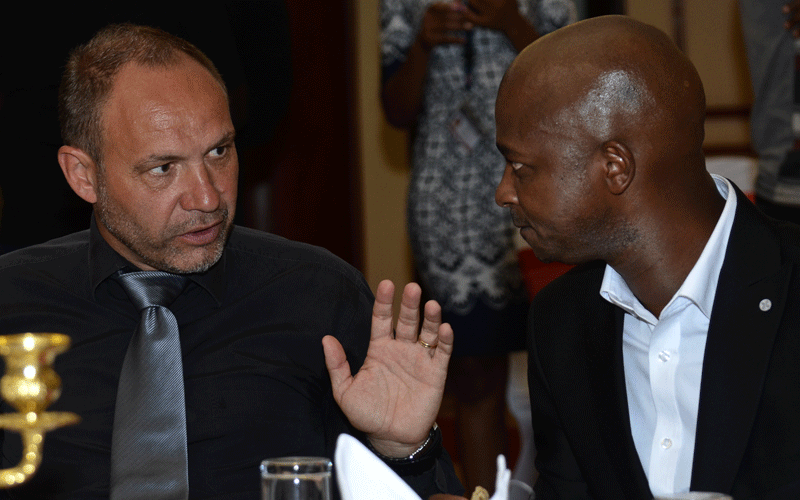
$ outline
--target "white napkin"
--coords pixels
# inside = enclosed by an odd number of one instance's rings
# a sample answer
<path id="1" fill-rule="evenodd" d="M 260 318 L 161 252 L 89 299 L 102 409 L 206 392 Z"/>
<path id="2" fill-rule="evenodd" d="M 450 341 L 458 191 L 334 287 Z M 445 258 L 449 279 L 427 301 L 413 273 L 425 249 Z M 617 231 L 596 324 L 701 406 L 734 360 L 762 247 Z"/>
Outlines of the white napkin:
<path id="1" fill-rule="evenodd" d="M 497 458 L 497 470 L 495 488 L 495 492 L 490 500 L 507 500 L 509 495 L 509 483 L 511 476 L 511 471 L 506 466 L 506 461 L 504 455 L 500 454 Z"/>
<path id="2" fill-rule="evenodd" d="M 336 476 L 342 500 L 372 500 L 378 498 L 385 500 L 422 500 L 393 470 L 355 438 L 347 434 L 341 434 L 338 438 L 334 458 Z M 511 471 L 507 469 L 504 455 L 498 455 L 497 464 L 498 469 L 494 495 L 491 500 L 507 500 L 509 483 Z"/>
<path id="3" fill-rule="evenodd" d="M 347 434 L 342 434 L 338 436 L 334 459 L 336 476 L 342 500 L 371 500 L 375 499 L 398 500 L 420 500 L 420 498 L 393 470 L 355 438 Z"/>

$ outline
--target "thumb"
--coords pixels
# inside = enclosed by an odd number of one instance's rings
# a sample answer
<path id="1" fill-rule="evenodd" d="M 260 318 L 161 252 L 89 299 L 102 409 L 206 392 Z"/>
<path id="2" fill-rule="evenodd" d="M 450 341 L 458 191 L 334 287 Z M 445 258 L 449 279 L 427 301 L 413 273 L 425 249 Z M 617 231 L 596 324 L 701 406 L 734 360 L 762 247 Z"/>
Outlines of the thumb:
<path id="1" fill-rule="evenodd" d="M 339 403 L 341 395 L 345 392 L 352 382 L 353 378 L 350 369 L 343 347 L 337 339 L 330 335 L 326 335 L 322 340 L 324 354 L 326 365 L 331 381 L 332 388 L 335 400 Z"/>

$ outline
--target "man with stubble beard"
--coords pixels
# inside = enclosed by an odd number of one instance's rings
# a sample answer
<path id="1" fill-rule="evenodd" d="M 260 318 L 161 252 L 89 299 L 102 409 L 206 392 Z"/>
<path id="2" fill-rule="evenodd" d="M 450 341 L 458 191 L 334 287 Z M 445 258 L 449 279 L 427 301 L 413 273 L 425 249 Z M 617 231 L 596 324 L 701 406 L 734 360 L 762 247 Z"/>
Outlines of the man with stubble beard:
<path id="1" fill-rule="evenodd" d="M 0 333 L 57 332 L 71 336 L 72 348 L 57 358 L 55 368 L 63 380 L 63 395 L 50 409 L 79 413 L 82 422 L 47 434 L 42 466 L 30 482 L 0 495 L 34 498 L 260 498 L 259 461 L 280 456 L 333 456 L 337 436 L 344 432 L 359 436 L 422 496 L 461 490 L 435 424 L 454 335 L 434 301 L 426 304 L 420 321 L 420 288 L 414 284 L 406 285 L 395 332 L 392 316 L 393 284 L 381 282 L 375 300 L 359 272 L 324 250 L 233 225 L 238 165 L 225 84 L 211 62 L 191 44 L 155 28 L 114 24 L 71 53 L 59 93 L 63 141 L 57 159 L 71 188 L 94 207 L 91 229 L 3 256 L 0 260 Z M 158 309 L 168 309 L 179 334 L 178 358 L 182 376 L 180 425 L 161 431 L 169 443 L 184 443 L 177 482 L 153 480 L 164 467 L 147 465 L 163 453 L 148 440 L 122 451 L 114 444 L 130 438 L 127 416 L 145 409 L 123 409 L 127 399 L 139 397 L 121 384 L 142 316 L 126 280 L 129 274 L 180 282 L 177 295 Z M 3 433 L 2 468 L 20 462 L 20 441 L 14 434 Z M 129 451 L 140 453 L 131 463 L 119 458 Z M 141 489 L 128 490 L 128 481 L 142 481 Z M 155 422 L 160 415 L 143 413 L 141 419 Z"/>

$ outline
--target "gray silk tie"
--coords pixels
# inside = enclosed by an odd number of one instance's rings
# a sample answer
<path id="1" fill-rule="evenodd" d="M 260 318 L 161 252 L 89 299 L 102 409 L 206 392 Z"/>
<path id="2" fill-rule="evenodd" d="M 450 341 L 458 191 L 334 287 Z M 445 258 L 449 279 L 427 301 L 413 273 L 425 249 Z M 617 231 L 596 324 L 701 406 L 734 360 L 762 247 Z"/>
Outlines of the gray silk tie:
<path id="1" fill-rule="evenodd" d="M 189 279 L 185 277 L 157 271 L 122 273 L 117 278 L 134 304 L 142 313 L 140 323 L 129 344 L 122 367 L 116 401 L 112 440 L 111 465 L 111 500 L 145 499 L 150 500 L 184 500 L 188 498 L 188 477 L 185 406 L 181 349 L 177 321 L 168 307 L 181 292 Z"/>

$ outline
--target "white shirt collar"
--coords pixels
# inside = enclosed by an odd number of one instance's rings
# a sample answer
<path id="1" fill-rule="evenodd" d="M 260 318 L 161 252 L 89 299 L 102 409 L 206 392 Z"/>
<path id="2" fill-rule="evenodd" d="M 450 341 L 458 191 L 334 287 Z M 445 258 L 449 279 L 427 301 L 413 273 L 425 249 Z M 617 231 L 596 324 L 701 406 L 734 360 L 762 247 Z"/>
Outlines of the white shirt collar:
<path id="1" fill-rule="evenodd" d="M 731 184 L 727 179 L 711 173 L 719 192 L 726 201 L 723 211 L 703 251 L 682 285 L 664 309 L 662 315 L 670 310 L 670 305 L 679 297 L 684 297 L 696 304 L 705 316 L 710 318 L 716 291 L 717 283 L 724 258 L 736 208 L 737 200 Z M 601 296 L 610 303 L 614 304 L 643 321 L 653 324 L 657 323 L 657 318 L 645 308 L 633 294 L 623 278 L 607 264 L 600 290 Z"/>

